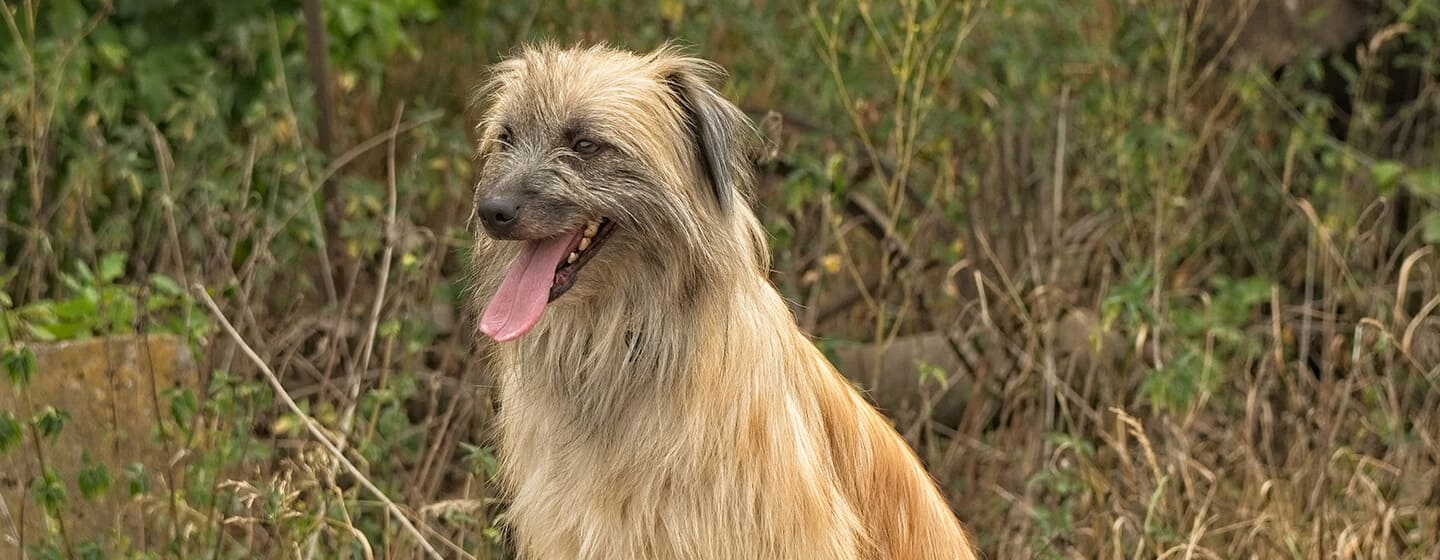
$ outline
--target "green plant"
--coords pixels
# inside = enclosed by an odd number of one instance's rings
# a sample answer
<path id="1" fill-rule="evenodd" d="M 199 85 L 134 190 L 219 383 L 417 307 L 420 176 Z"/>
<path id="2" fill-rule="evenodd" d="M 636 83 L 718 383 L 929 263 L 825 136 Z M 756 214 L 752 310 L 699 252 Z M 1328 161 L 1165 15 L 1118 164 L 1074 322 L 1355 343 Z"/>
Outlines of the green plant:
<path id="1" fill-rule="evenodd" d="M 3 310 L 5 317 L 0 326 L 18 330 L 5 336 L 14 339 L 30 339 L 46 342 L 78 339 L 103 334 L 125 334 L 134 332 L 136 324 L 144 324 L 150 332 L 177 334 L 195 341 L 204 340 L 210 327 L 208 320 L 195 313 L 194 303 L 172 278 L 159 274 L 151 275 L 147 286 L 117 284 L 124 272 L 125 254 L 108 252 L 101 260 L 98 271 L 92 271 L 84 262 L 76 262 L 73 273 L 63 273 L 60 278 L 70 297 L 53 300 L 42 300 L 16 308 Z"/>
<path id="2" fill-rule="evenodd" d="M 60 516 L 25 536 L 29 557 L 409 557 L 418 550 L 313 440 L 189 298 L 196 284 L 211 293 L 306 413 L 334 435 L 360 470 L 433 530 L 434 543 L 461 558 L 508 559 L 490 430 L 494 404 L 468 335 L 465 227 L 473 178 L 469 96 L 488 64 L 523 40 L 606 41 L 642 51 L 673 37 L 731 71 L 725 92 L 776 134 L 763 156 L 755 205 L 772 238 L 774 278 L 823 349 L 944 333 L 959 366 L 942 371 L 922 356 L 897 375 L 965 402 L 920 422 L 918 449 L 990 557 L 1320 556 L 1348 551 L 1388 558 L 1423 558 L 1436 548 L 1433 501 L 1420 480 L 1435 467 L 1425 430 L 1435 424 L 1435 241 L 1440 238 L 1434 88 L 1440 69 L 1440 6 L 1431 0 L 1367 2 L 1381 27 L 1327 52 L 1300 43 L 1282 67 L 1245 63 L 1249 41 L 1211 36 L 1216 3 L 1011 0 L 793 3 L 757 0 L 551 3 L 323 0 L 337 128 L 333 154 L 319 151 L 301 8 L 296 1 L 0 0 L 0 392 L 23 404 L 0 412 L 0 455 L 40 455 L 93 419 L 23 403 L 38 373 L 32 350 L 42 343 L 116 334 L 172 333 L 186 337 L 205 385 L 157 391 L 154 436 L 172 449 L 161 463 L 82 467 L 84 483 L 41 469 L 24 486 Z M 62 519 L 89 501 L 122 495 L 160 526 L 144 540 L 66 538 Z"/>

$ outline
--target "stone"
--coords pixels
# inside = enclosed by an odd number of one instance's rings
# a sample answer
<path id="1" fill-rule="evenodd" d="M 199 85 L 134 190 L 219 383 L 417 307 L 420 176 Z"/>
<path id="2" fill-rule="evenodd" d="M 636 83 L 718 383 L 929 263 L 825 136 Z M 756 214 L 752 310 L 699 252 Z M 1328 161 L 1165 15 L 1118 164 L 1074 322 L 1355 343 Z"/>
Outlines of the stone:
<path id="1" fill-rule="evenodd" d="M 49 405 L 70 415 L 57 437 L 42 441 L 43 458 L 65 484 L 66 503 L 60 514 L 71 545 L 100 540 L 112 543 L 101 548 L 111 550 L 115 537 L 135 542 L 145 533 L 147 517 L 138 503 L 129 497 L 124 471 L 132 463 L 144 464 L 153 491 L 163 487 L 162 474 L 179 444 L 161 442 L 157 432 L 158 418 L 170 414 L 166 390 L 173 387 L 195 388 L 199 383 L 194 361 L 183 339 L 172 336 L 115 336 L 51 344 L 31 344 L 37 366 L 30 383 L 23 392 L 5 381 L 0 381 L 0 410 L 11 411 L 23 423 Z M 21 558 L 24 547 L 53 541 L 45 514 L 30 489 L 42 470 L 28 430 L 22 443 L 0 455 L 0 558 Z M 108 490 L 93 499 L 84 498 L 77 482 L 82 466 L 82 456 L 105 466 L 111 480 Z"/>
<path id="2" fill-rule="evenodd" d="M 1313 49 L 1318 52 L 1332 52 L 1357 39 L 1372 26 L 1382 11 L 1367 0 L 1216 0 L 1207 4 L 1208 8 L 1202 19 L 1204 34 L 1212 52 L 1221 53 L 1229 60 L 1255 62 L 1266 68 L 1277 68 L 1292 61 L 1306 49 Z"/>

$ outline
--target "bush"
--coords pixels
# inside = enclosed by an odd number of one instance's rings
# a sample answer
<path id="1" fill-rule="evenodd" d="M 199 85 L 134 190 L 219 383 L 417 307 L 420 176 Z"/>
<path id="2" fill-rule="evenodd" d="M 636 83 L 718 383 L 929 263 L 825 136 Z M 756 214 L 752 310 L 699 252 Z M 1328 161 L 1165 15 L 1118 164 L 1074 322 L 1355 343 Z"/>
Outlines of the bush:
<path id="1" fill-rule="evenodd" d="M 0 338 L 6 341 L 7 391 L 23 394 L 28 343 L 137 332 L 182 334 L 194 346 L 204 389 L 165 394 L 158 433 L 188 458 L 170 481 L 137 467 L 84 462 L 75 496 L 55 471 L 26 473 L 44 530 L 24 536 L 31 557 L 303 555 L 307 557 L 419 555 L 420 549 L 361 485 L 316 446 L 299 417 L 282 406 L 196 298 L 203 286 L 299 403 L 385 493 L 436 530 L 432 542 L 480 558 L 508 558 L 486 429 L 493 409 L 488 381 L 475 375 L 463 281 L 472 167 L 470 92 L 487 65 L 522 40 L 604 40 L 640 50 L 677 36 L 733 72 L 727 92 L 759 121 L 774 145 L 762 160 L 758 209 L 773 238 L 776 283 L 826 349 L 943 334 L 955 355 L 884 374 L 919 378 L 921 410 L 892 410 L 957 509 L 991 557 L 1336 556 L 1423 558 L 1436 547 L 1435 442 L 1440 287 L 1433 247 L 1440 239 L 1440 164 L 1435 123 L 1440 7 L 1428 0 L 1386 1 L 1369 33 L 1340 52 L 1309 51 L 1276 68 L 1216 57 L 1202 15 L 1211 3 L 1059 3 L 1030 0 L 777 3 L 760 0 L 536 3 L 324 0 L 336 145 L 321 149 L 300 3 L 258 0 L 228 2 L 7 0 L 0 51 Z M 159 537 L 65 535 L 63 519 L 84 509 L 89 495 L 124 487 L 164 531 Z M 0 453 L 28 453 L 28 440 L 90 420 L 52 410 L 0 413 Z"/>

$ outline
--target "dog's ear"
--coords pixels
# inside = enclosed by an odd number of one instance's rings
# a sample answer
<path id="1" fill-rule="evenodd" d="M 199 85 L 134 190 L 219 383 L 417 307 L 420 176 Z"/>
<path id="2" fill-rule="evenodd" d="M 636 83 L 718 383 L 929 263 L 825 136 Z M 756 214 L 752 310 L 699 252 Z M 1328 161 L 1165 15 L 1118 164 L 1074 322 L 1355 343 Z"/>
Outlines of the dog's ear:
<path id="1" fill-rule="evenodd" d="M 747 189 L 750 176 L 748 151 L 753 143 L 753 125 L 740 109 L 723 97 L 710 83 L 723 76 L 723 70 L 710 62 L 689 58 L 671 59 L 662 79 L 671 89 L 686 120 L 706 176 L 719 208 L 724 215 L 729 213 L 739 190 Z"/>

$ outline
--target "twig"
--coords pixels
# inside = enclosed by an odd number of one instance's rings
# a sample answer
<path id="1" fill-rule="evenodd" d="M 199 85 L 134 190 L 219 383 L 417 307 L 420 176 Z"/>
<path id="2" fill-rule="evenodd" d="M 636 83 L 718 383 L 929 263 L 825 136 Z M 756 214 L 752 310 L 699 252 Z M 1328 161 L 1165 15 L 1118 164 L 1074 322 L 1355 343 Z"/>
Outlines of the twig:
<path id="1" fill-rule="evenodd" d="M 398 108 L 393 120 L 389 140 L 387 165 L 388 201 L 388 208 L 383 231 L 386 241 L 381 260 L 377 289 L 367 325 L 367 332 L 359 354 L 359 367 L 350 375 L 354 379 L 349 392 L 349 400 L 340 420 L 339 427 L 341 448 L 345 446 L 353 421 L 365 372 L 368 368 L 387 288 L 394 248 L 397 242 L 396 209 L 398 205 L 397 199 L 395 151 L 397 138 L 404 107 L 403 102 Z"/>
<path id="2" fill-rule="evenodd" d="M 1438 307 L 1440 307 L 1440 295 L 1438 295 L 1428 301 L 1414 318 L 1410 322 L 1404 332 L 1401 342 L 1401 350 L 1408 354 L 1412 352 L 1412 344 L 1416 331 L 1426 320 L 1430 314 Z"/>
<path id="3" fill-rule="evenodd" d="M 323 432 L 312 418 L 306 414 L 288 394 L 275 374 L 242 338 L 203 287 L 197 283 L 191 288 L 197 293 L 225 331 L 262 373 L 277 395 L 292 413 L 296 415 L 314 439 L 318 441 L 346 470 L 380 501 L 384 504 L 389 512 L 402 526 L 424 549 L 431 558 L 440 560 L 444 558 L 429 542 L 393 501 L 364 475 Z"/>
<path id="4" fill-rule="evenodd" d="M 386 238 L 377 289 L 368 322 L 366 335 L 359 356 L 359 364 L 349 377 L 354 380 L 350 385 L 346 402 L 339 421 L 337 447 L 342 450 L 349 445 L 349 434 L 352 428 L 361 389 L 370 358 L 387 289 L 388 279 L 395 240 L 396 185 L 395 180 L 395 142 L 403 109 L 403 103 L 397 110 L 388 139 L 388 180 L 389 192 L 388 209 L 383 234 Z M 319 532 L 310 534 L 306 558 L 312 558 L 317 549 Z"/>
<path id="5" fill-rule="evenodd" d="M 321 265 L 318 271 L 319 283 L 325 290 L 327 301 L 332 308 L 339 309 L 340 305 L 334 273 L 336 269 L 330 258 L 332 231 L 328 230 L 325 218 L 319 215 L 312 197 L 315 191 L 329 184 L 327 175 L 315 188 L 307 190 L 304 197 L 300 198 L 306 204 L 296 204 L 297 208 L 309 209 L 312 215 L 318 244 L 318 256 Z M 283 98 L 286 102 L 288 110 L 284 115 L 295 130 L 302 130 L 288 84 L 288 80 L 284 71 L 276 73 L 276 80 Z M 283 60 L 282 49 L 279 38 L 280 34 L 276 16 L 272 13 L 269 19 L 271 47 L 276 60 Z M 302 160 L 306 161 L 304 168 L 308 169 L 308 161 L 304 158 L 302 150 Z M 324 205 L 326 199 L 322 197 L 320 204 Z M 327 189 L 325 196 L 331 195 Z M 330 156 L 327 150 L 325 157 Z M 289 216 L 284 221 L 289 222 Z"/>
<path id="6" fill-rule="evenodd" d="M 1055 141 L 1052 182 L 1050 228 L 1052 248 L 1060 248 L 1060 233 L 1062 226 L 1064 199 L 1068 121 L 1070 88 L 1068 84 L 1062 87 L 1055 130 Z M 1054 258 L 1051 263 L 1050 283 L 1057 283 L 1061 258 Z"/>
<path id="7" fill-rule="evenodd" d="M 161 185 L 161 206 L 166 219 L 166 228 L 173 248 L 175 261 L 182 281 L 189 279 L 182 246 L 178 238 L 178 229 L 174 216 L 174 196 L 171 188 L 170 171 L 173 167 L 173 162 L 168 145 L 158 129 L 148 117 L 142 114 L 140 120 L 150 134 Z M 174 521 L 178 518 L 179 496 L 175 484 L 177 479 L 173 462 L 167 462 L 165 469 L 169 511 L 168 530 L 171 539 L 177 535 L 177 527 Z M 163 409 L 160 404 L 159 385 L 153 371 L 153 362 L 149 362 L 149 342 L 140 345 L 146 354 L 147 363 L 151 363 L 150 380 L 150 395 L 152 407 L 158 417 Z M 157 426 L 163 449 L 168 455 L 173 453 L 172 438 L 163 421 L 158 421 Z M 186 324 L 190 324 L 190 313 L 187 309 L 185 318 Z M 136 309 L 146 309 L 145 306 L 137 304 Z"/>
<path id="8" fill-rule="evenodd" d="M 320 189 L 320 185 L 329 180 L 352 161 L 388 141 L 392 132 L 388 132 L 374 136 L 356 145 L 333 160 L 318 177 L 319 181 L 308 186 L 306 190 L 297 200 L 302 201 L 310 200 Z M 272 237 L 302 211 L 314 206 L 297 202 L 284 212 L 267 234 L 267 238 Z M 442 113 L 433 113 L 399 127 L 393 132 L 397 134 L 416 129 L 440 119 Z"/>

